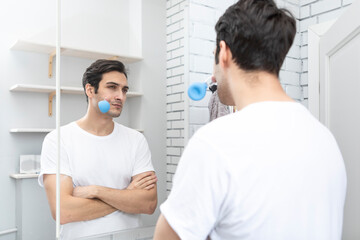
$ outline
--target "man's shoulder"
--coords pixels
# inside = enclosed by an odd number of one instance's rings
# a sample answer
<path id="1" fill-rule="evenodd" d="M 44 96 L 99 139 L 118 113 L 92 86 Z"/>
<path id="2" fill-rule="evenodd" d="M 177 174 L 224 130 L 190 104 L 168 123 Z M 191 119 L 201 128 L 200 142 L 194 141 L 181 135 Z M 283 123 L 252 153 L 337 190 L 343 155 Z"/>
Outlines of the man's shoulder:
<path id="1" fill-rule="evenodd" d="M 230 114 L 223 116 L 214 120 L 210 122 L 198 129 L 194 135 L 195 137 L 195 135 L 199 137 L 209 138 L 219 136 L 219 134 L 225 133 L 229 130 L 227 129 L 231 129 L 235 126 L 239 126 L 239 125 L 234 114 Z"/>
<path id="2" fill-rule="evenodd" d="M 121 131 L 123 131 L 137 135 L 137 134 L 141 134 L 140 133 L 139 131 L 132 128 L 128 127 L 116 122 L 113 123 L 116 125 L 116 129 L 117 128 Z"/>
<path id="3" fill-rule="evenodd" d="M 145 138 L 143 134 L 140 131 L 140 130 L 133 129 L 129 127 L 128 127 L 114 121 L 115 127 L 120 134 L 120 136 L 126 136 L 131 139 L 141 139 Z"/>
<path id="4" fill-rule="evenodd" d="M 60 136 L 62 137 L 68 135 L 69 133 L 73 133 L 76 128 L 76 122 L 72 122 L 60 127 Z M 54 129 L 46 135 L 45 139 L 54 139 L 56 138 L 58 133 L 57 129 Z"/>

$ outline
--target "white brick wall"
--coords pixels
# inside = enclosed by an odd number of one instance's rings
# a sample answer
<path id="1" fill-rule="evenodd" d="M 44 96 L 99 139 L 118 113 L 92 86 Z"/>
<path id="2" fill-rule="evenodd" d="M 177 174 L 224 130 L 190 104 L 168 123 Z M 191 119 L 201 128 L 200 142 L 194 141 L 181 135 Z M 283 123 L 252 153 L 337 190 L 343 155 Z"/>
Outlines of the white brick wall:
<path id="1" fill-rule="evenodd" d="M 202 81 L 212 74 L 213 61 L 214 61 L 212 53 L 215 47 L 215 40 L 216 36 L 214 28 L 216 22 L 218 18 L 229 5 L 234 3 L 236 0 L 226 0 L 222 1 L 210 0 L 167 0 L 166 4 L 167 10 L 167 37 L 167 107 L 167 192 L 171 191 L 173 175 L 185 145 L 184 132 L 186 128 L 190 132 L 187 134 L 191 137 L 195 131 L 208 122 L 209 118 L 209 114 L 207 105 L 211 94 L 207 93 L 206 97 L 201 101 L 194 101 L 188 100 L 190 106 L 185 106 L 185 98 L 188 98 L 185 87 L 185 83 L 190 84 L 197 81 Z M 189 43 L 187 50 L 184 45 L 186 35 L 190 38 L 185 41 Z M 185 116 L 185 107 L 188 107 L 188 116 Z M 188 16 L 185 12 L 185 6 L 188 6 Z M 185 68 L 185 61 L 188 62 L 188 68 Z M 189 126 L 185 126 L 185 122 L 189 122 Z M 188 117 L 188 121 L 185 121 L 185 117 Z M 188 79 L 184 79 L 186 75 Z"/>
<path id="2" fill-rule="evenodd" d="M 304 101 L 302 88 L 300 84 L 301 75 L 303 64 L 300 57 L 301 53 L 301 32 L 302 26 L 298 19 L 306 12 L 301 12 L 299 5 L 299 0 L 277 0 L 276 2 L 279 7 L 287 9 L 293 14 L 297 21 L 296 26 L 297 26 L 297 30 L 293 44 L 288 53 L 285 59 L 279 75 L 281 85 L 287 94 L 292 98 L 297 101 L 302 102 Z"/>
<path id="3" fill-rule="evenodd" d="M 207 25 L 203 23 L 199 22 L 192 22 L 190 25 L 190 36 L 196 39 L 203 39 L 212 41 L 216 38 L 216 34 L 214 28 L 214 26 Z"/>
<path id="4" fill-rule="evenodd" d="M 169 192 L 172 186 L 172 179 L 184 147 L 184 70 L 185 72 L 184 63 L 185 58 L 184 45 L 185 30 L 184 23 L 184 9 L 187 2 L 186 0 L 166 0 L 167 14 L 166 12 L 167 18 L 166 22 L 167 26 L 167 37 L 166 35 L 167 43 L 167 84 L 167 95 L 166 99 L 167 103 L 166 110 L 167 108 L 167 151 L 167 192 Z"/>
<path id="5" fill-rule="evenodd" d="M 212 0 L 189 0 L 190 3 L 189 8 L 189 54 L 189 84 L 204 80 L 212 74 L 214 60 L 213 51 L 215 47 L 216 34 L 214 28 L 218 19 L 227 8 L 227 7 L 236 2 L 236 0 L 224 0 L 220 1 Z M 208 104 L 211 94 L 208 90 L 206 97 L 200 101 L 189 101 L 189 137 L 191 137 L 198 129 L 209 121 Z"/>
<path id="6" fill-rule="evenodd" d="M 215 21 L 215 15 L 216 9 L 213 7 L 208 6 L 204 5 L 201 3 L 197 3 L 197 1 L 191 0 L 190 0 L 189 13 L 189 18 L 191 22 L 195 22 L 212 25 L 212 27 Z"/>
<path id="7" fill-rule="evenodd" d="M 331 11 L 341 7 L 342 1 L 343 0 L 336 0 L 326 1 L 322 0 L 324 1 L 318 1 L 310 5 L 311 9 L 311 15 L 316 15 Z"/>
<path id="8" fill-rule="evenodd" d="M 300 82 L 300 73 L 296 72 L 294 72 L 286 70 L 281 70 L 280 72 L 280 76 L 279 76 L 281 84 L 284 85 L 289 85 L 298 86 Z"/>

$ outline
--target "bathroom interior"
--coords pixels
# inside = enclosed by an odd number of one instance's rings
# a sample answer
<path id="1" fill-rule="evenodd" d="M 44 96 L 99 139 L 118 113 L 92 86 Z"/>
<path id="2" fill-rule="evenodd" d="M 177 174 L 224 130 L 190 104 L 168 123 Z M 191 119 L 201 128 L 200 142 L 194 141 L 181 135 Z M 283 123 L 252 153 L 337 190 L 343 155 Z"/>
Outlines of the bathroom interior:
<path id="1" fill-rule="evenodd" d="M 205 80 L 212 75 L 215 36 L 214 25 L 222 13 L 236 0 L 91 0 L 61 0 L 61 30 L 60 79 L 56 74 L 56 63 L 57 4 L 56 0 L 17 0 L 0 2 L 0 78 L 0 105 L 2 110 L 0 124 L 0 240 L 40 240 L 55 239 L 56 225 L 51 215 L 44 189 L 40 187 L 37 180 L 42 143 L 46 134 L 55 129 L 58 119 L 61 126 L 83 117 L 86 112 L 87 105 L 81 81 L 84 70 L 97 59 L 113 59 L 123 61 L 128 71 L 128 83 L 130 88 L 127 101 L 121 115 L 115 121 L 143 133 L 148 142 L 157 178 L 158 205 L 165 201 L 171 190 L 173 177 L 187 142 L 198 129 L 209 122 L 209 101 L 212 93 L 208 89 L 204 98 L 197 102 L 188 97 L 187 90 L 191 84 Z M 276 0 L 279 6 L 289 9 L 297 19 L 297 31 L 294 43 L 288 54 L 280 72 L 280 82 L 288 95 L 311 110 L 315 114 L 322 114 L 314 104 L 314 74 L 310 70 L 313 66 L 310 31 L 325 23 L 332 26 L 353 8 L 359 9 L 360 1 L 344 0 Z M 359 161 L 347 164 L 349 189 L 351 196 L 345 220 L 343 239 L 360 239 L 360 230 L 356 226 L 360 222 Z M 155 225 L 160 213 L 158 206 L 152 215 L 142 214 L 143 227 L 136 229 L 130 229 L 91 239 L 152 239 Z M 56 81 L 60 81 L 61 96 L 56 96 Z"/>

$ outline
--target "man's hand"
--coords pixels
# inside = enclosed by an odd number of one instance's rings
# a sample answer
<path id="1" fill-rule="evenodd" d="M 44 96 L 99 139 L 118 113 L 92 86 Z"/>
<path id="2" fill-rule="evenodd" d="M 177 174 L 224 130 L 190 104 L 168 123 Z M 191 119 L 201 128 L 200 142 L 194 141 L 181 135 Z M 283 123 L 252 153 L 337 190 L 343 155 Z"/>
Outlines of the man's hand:
<path id="1" fill-rule="evenodd" d="M 128 190 L 141 189 L 149 190 L 155 187 L 156 181 L 157 183 L 157 178 L 154 172 L 147 172 L 140 174 L 136 175 L 127 188 Z"/>
<path id="2" fill-rule="evenodd" d="M 83 186 L 75 187 L 73 191 L 73 196 L 75 197 L 91 199 L 95 198 L 95 197 L 97 193 L 97 186 L 93 185 L 89 185 L 91 186 Z"/>

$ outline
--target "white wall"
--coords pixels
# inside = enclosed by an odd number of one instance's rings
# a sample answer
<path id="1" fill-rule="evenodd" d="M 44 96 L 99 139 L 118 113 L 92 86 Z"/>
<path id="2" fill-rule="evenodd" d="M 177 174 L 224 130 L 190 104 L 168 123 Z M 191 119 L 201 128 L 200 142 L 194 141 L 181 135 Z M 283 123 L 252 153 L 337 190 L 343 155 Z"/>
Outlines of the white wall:
<path id="1" fill-rule="evenodd" d="M 52 81 L 47 78 L 47 65 L 48 57 L 44 55 L 14 52 L 9 49 L 15 43 L 16 39 L 30 34 L 37 31 L 37 27 L 47 23 L 46 19 L 51 18 L 51 12 L 55 12 L 55 2 L 38 0 L 33 2 L 25 1 L 2 1 L 0 9 L 0 27 L 1 31 L 0 46 L 0 63 L 2 67 L 0 69 L 0 104 L 2 111 L 0 119 L 0 184 L 1 188 L 0 197 L 0 231 L 11 229 L 16 227 L 16 212 L 15 199 L 16 197 L 15 180 L 9 177 L 10 174 L 19 172 L 19 168 L 18 163 L 20 154 L 40 154 L 41 146 L 44 134 L 31 134 L 21 135 L 8 133 L 10 128 L 31 126 L 36 127 L 48 127 L 55 123 L 53 118 L 48 118 L 47 115 L 46 95 L 40 95 L 28 93 L 23 94 L 13 93 L 9 92 L 9 88 L 16 83 L 24 83 L 29 82 L 47 84 Z M 5 240 L 15 239 L 16 233 L 0 236 L 1 240 Z M 36 6 L 43 6 L 44 9 L 50 9 L 49 13 Z M 36 186 L 34 192 L 39 192 Z M 32 179 L 27 181 L 36 181 Z"/>
<path id="2" fill-rule="evenodd" d="M 185 117 L 185 106 L 184 102 L 186 101 L 185 88 L 185 61 L 185 52 L 188 50 L 185 50 L 185 39 L 187 39 L 188 29 L 185 19 L 187 12 L 184 8 L 188 6 L 187 0 L 167 0 L 166 3 L 166 25 L 166 38 L 167 44 L 166 48 L 167 54 L 166 71 L 166 117 L 167 121 L 166 144 L 166 169 L 167 175 L 166 180 L 167 188 L 166 186 L 167 194 L 170 190 L 172 185 L 172 178 L 184 147 L 185 131 L 186 120 Z"/>

